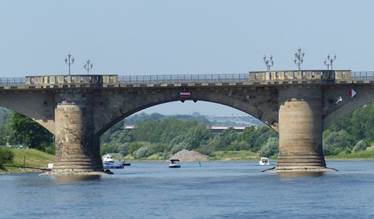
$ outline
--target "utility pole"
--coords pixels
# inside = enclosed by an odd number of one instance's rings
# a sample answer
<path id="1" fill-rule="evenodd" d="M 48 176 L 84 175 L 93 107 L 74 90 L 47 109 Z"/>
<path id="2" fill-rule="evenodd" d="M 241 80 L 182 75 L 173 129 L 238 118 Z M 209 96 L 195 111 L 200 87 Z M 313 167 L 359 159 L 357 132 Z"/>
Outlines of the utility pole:
<path id="1" fill-rule="evenodd" d="M 274 64 L 273 58 L 271 54 L 268 58 L 266 55 L 263 57 L 263 60 L 266 66 L 268 72 L 269 70 L 270 72 L 270 69 Z"/>
<path id="2" fill-rule="evenodd" d="M 293 55 L 295 56 L 294 62 L 298 67 L 299 72 L 301 69 L 301 64 L 302 64 L 304 60 L 305 52 L 301 50 L 303 49 L 299 48 L 298 48 L 297 52 Z"/>
<path id="3" fill-rule="evenodd" d="M 93 65 L 90 60 L 87 60 L 85 64 L 84 63 L 83 67 L 86 71 L 88 75 L 91 69 L 92 71 Z"/>
<path id="4" fill-rule="evenodd" d="M 71 72 L 71 66 L 74 62 L 75 61 L 74 57 L 70 54 L 69 53 L 65 59 L 65 64 L 69 65 L 68 66 L 68 73 L 70 76 Z"/>
<path id="5" fill-rule="evenodd" d="M 333 63 L 334 63 L 336 59 L 336 55 L 335 54 L 332 58 L 329 54 L 324 62 L 324 66 L 325 64 L 327 68 L 327 70 L 333 70 Z"/>

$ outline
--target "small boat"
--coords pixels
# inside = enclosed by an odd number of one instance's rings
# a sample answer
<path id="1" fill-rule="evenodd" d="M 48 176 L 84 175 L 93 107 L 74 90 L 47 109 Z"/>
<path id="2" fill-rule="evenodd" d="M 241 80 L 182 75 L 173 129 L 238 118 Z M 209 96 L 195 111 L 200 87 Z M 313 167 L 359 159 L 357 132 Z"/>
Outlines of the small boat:
<path id="1" fill-rule="evenodd" d="M 106 169 L 123 169 L 124 167 L 124 166 L 123 162 L 119 161 L 115 161 L 113 158 L 111 154 L 106 154 L 102 157 L 103 161 L 103 168 Z"/>
<path id="2" fill-rule="evenodd" d="M 259 160 L 259 165 L 263 166 L 266 165 L 266 166 L 270 165 L 270 163 L 269 158 L 265 157 L 261 157 L 260 162 Z"/>
<path id="3" fill-rule="evenodd" d="M 179 159 L 170 159 L 169 162 L 169 166 L 168 164 L 169 168 L 180 168 L 181 167 Z"/>

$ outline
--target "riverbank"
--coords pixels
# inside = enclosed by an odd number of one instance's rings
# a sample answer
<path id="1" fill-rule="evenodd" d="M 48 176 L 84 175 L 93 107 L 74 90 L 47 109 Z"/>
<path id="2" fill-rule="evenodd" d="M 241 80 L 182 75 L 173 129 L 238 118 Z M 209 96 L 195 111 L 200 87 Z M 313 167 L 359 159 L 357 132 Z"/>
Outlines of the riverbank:
<path id="1" fill-rule="evenodd" d="M 256 153 L 248 150 L 243 150 L 239 151 L 216 151 L 212 152 L 208 157 L 208 160 L 217 161 L 223 161 L 250 160 L 257 160 L 261 157 Z M 156 153 L 154 154 L 140 160 L 150 161 L 155 160 L 168 160 L 169 157 L 165 157 L 162 153 Z M 123 157 L 119 154 L 113 154 L 116 159 L 122 160 L 122 159 L 131 161 L 138 160 L 134 156 L 130 155 Z"/>
<path id="2" fill-rule="evenodd" d="M 9 173 L 20 173 L 41 172 L 36 168 L 46 168 L 49 163 L 54 163 L 54 155 L 50 154 L 34 149 L 10 149 L 14 154 L 14 158 L 12 163 L 4 166 L 4 169 L 0 169 L 0 174 Z M 208 157 L 209 161 L 251 161 L 255 160 L 256 162 L 259 158 L 259 155 L 251 151 L 245 150 L 239 151 L 215 151 Z M 367 160 L 374 159 L 374 145 L 366 150 L 352 153 L 341 153 L 337 155 L 331 156 L 326 156 L 326 160 Z M 157 161 L 168 160 L 160 154 L 155 154 L 150 156 L 145 159 L 140 160 L 130 156 L 123 157 L 121 154 L 113 154 L 115 159 L 121 160 L 142 162 L 143 161 Z M 26 168 L 21 168 L 25 165 L 27 167 L 31 167 L 36 169 Z M 271 160 L 276 160 L 276 157 L 272 157 Z"/>
<path id="3" fill-rule="evenodd" d="M 208 160 L 215 161 L 241 161 L 249 160 L 251 161 L 260 159 L 260 155 L 254 152 L 250 151 L 243 150 L 241 151 L 216 151 L 212 153 L 208 156 Z M 374 148 L 373 146 L 367 149 L 369 150 L 355 152 L 351 153 L 341 153 L 334 155 L 325 156 L 326 161 L 327 160 L 367 160 L 374 159 Z M 167 160 L 168 158 L 163 157 L 162 154 L 157 153 L 147 157 L 143 159 L 137 159 L 130 155 L 124 157 L 119 154 L 116 154 L 115 158 L 120 160 L 133 161 L 148 161 Z M 273 160 L 277 160 L 277 156 L 272 156 L 271 159 Z"/>
<path id="4" fill-rule="evenodd" d="M 326 159 L 331 160 L 353 160 L 358 159 L 362 160 L 365 159 L 369 160 L 370 159 L 374 159 L 374 146 L 372 146 L 363 151 L 351 152 L 353 153 L 342 152 L 336 155 L 330 156 L 326 156 Z"/>
<path id="5" fill-rule="evenodd" d="M 5 164 L 3 169 L 0 169 L 0 174 L 9 173 L 22 173 L 39 172 L 41 171 L 37 169 L 39 168 L 46 168 L 48 164 L 49 163 L 53 163 L 54 161 L 54 155 L 50 154 L 34 149 L 16 149 L 12 148 L 10 149 L 14 155 L 13 162 L 8 164 Z M 24 166 L 30 168 L 23 168 Z"/>

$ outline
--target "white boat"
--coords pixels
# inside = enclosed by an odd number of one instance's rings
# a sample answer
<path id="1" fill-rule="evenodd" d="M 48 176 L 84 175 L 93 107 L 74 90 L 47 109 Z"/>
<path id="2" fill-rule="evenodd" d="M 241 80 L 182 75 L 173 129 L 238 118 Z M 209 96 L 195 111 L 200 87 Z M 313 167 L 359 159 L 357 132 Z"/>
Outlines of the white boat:
<path id="1" fill-rule="evenodd" d="M 181 167 L 179 159 L 170 159 L 169 162 L 169 166 L 168 164 L 169 168 L 180 168 Z"/>
<path id="2" fill-rule="evenodd" d="M 105 169 L 120 169 L 124 168 L 124 166 L 123 162 L 117 161 L 114 160 L 111 154 L 106 154 L 102 157 L 103 163 L 104 170 Z"/>
<path id="3" fill-rule="evenodd" d="M 267 165 L 265 166 L 270 165 L 270 163 L 269 158 L 265 157 L 261 157 L 260 162 L 259 160 L 259 165 L 263 166 Z"/>
<path id="4" fill-rule="evenodd" d="M 114 162 L 113 158 L 111 154 L 107 154 L 103 155 L 102 159 L 103 163 L 105 163 Z"/>

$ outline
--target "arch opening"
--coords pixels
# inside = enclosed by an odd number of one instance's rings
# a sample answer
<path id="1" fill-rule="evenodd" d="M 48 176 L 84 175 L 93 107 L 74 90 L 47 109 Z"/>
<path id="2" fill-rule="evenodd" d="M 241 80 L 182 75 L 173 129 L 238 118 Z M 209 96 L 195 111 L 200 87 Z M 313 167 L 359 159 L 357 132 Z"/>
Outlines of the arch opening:
<path id="1" fill-rule="evenodd" d="M 323 147 L 324 153 L 327 157 L 348 158 L 367 158 L 374 157 L 374 130 L 374 106 L 374 101 L 371 102 L 357 105 L 353 107 L 349 106 L 344 110 L 344 114 L 342 114 L 330 121 L 328 126 L 324 127 L 323 134 Z"/>
<path id="2" fill-rule="evenodd" d="M 115 152 L 123 154 L 127 159 L 167 159 L 175 153 L 182 150 L 193 150 L 210 157 L 215 157 L 212 159 L 222 159 L 231 156 L 232 159 L 249 158 L 256 158 L 261 155 L 272 156 L 278 154 L 278 141 L 277 134 L 269 125 L 241 110 L 225 104 L 216 103 L 212 101 L 204 101 L 200 100 L 196 103 L 192 100 L 186 100 L 185 105 L 181 104 L 176 105 L 177 101 L 173 100 L 162 103 L 151 104 L 137 108 L 125 113 L 110 124 L 111 128 L 105 128 L 106 132 L 101 133 L 101 150 L 102 154 Z M 179 109 L 171 111 L 178 105 L 180 105 Z"/>
<path id="3" fill-rule="evenodd" d="M 42 166 L 47 166 L 47 163 L 53 159 L 53 154 L 55 153 L 54 138 L 53 134 L 47 129 L 31 118 L 25 115 L 4 107 L 0 107 L 0 147 L 5 147 L 10 149 L 15 157 L 11 163 L 16 166 L 21 165 L 28 167 L 39 168 Z M 36 150 L 27 150 L 29 149 L 38 149 Z M 19 163 L 21 158 L 23 161 Z M 46 154 L 41 152 L 46 152 Z"/>

